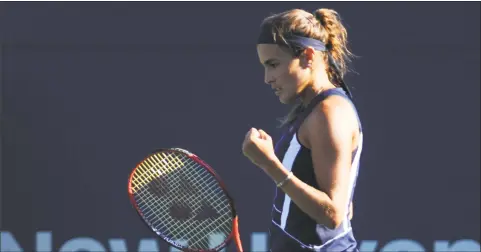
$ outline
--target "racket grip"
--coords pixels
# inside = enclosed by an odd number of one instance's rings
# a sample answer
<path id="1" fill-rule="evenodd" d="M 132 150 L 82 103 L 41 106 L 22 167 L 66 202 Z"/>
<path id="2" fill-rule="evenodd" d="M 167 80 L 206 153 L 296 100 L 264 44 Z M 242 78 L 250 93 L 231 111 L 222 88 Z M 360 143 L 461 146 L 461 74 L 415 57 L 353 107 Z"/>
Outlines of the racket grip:
<path id="1" fill-rule="evenodd" d="M 240 237 L 238 225 L 238 216 L 236 216 L 233 222 L 234 236 L 234 238 L 237 249 L 238 252 L 243 252 L 242 243 Z"/>

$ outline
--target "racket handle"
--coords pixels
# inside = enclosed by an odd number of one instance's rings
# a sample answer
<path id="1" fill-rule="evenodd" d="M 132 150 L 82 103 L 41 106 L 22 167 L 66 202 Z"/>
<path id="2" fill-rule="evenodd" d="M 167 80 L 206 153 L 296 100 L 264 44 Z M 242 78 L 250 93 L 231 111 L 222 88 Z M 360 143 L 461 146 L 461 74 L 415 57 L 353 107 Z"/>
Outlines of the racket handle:
<path id="1" fill-rule="evenodd" d="M 237 247 L 237 251 L 239 252 L 243 252 L 242 243 L 240 237 L 238 225 L 238 216 L 236 216 L 233 222 L 234 236 L 235 243 Z"/>

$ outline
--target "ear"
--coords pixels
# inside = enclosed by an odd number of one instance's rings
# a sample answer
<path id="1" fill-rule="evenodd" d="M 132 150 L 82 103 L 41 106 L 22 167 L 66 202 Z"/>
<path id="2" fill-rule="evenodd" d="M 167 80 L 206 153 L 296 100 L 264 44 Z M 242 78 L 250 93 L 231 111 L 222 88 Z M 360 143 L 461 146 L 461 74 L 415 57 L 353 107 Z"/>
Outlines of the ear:
<path id="1" fill-rule="evenodd" d="M 313 63 L 313 59 L 314 61 L 316 51 L 311 47 L 308 47 L 304 49 L 302 56 L 302 65 L 307 67 L 311 67 Z"/>

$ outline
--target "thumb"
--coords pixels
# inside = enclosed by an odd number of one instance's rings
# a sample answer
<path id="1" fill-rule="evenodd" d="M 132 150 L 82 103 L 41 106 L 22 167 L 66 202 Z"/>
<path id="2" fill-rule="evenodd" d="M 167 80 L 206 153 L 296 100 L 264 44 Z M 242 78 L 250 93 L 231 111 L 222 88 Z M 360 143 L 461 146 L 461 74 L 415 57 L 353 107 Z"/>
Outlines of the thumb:
<path id="1" fill-rule="evenodd" d="M 259 134 L 261 138 L 266 140 L 270 140 L 270 136 L 264 131 L 261 129 L 259 130 Z"/>
<path id="2" fill-rule="evenodd" d="M 251 138 L 259 138 L 260 134 L 260 132 L 255 128 L 251 128 L 251 135 L 250 133 Z"/>

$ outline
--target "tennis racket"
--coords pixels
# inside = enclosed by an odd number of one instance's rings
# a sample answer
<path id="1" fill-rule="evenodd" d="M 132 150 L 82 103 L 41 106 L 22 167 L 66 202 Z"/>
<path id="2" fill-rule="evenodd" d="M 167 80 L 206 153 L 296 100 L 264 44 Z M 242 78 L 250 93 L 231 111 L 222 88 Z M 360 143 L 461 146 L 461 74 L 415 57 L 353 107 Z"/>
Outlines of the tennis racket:
<path id="1" fill-rule="evenodd" d="M 144 222 L 148 225 L 150 229 L 170 245 L 183 251 L 196 252 L 209 252 L 219 251 L 227 246 L 234 239 L 238 252 L 243 252 L 238 229 L 238 218 L 232 197 L 228 193 L 222 180 L 208 164 L 195 155 L 186 150 L 178 148 L 167 148 L 155 151 L 142 160 L 131 172 L 128 183 L 128 192 L 131 202 Z"/>

